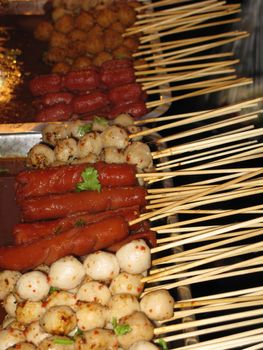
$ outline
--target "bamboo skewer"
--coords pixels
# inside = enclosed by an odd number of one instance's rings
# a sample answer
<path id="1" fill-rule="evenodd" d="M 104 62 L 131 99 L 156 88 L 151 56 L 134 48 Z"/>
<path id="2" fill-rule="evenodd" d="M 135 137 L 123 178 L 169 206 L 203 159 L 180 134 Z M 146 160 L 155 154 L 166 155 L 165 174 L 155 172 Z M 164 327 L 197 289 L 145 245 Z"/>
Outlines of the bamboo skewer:
<path id="1" fill-rule="evenodd" d="M 136 8 L 137 11 L 139 12 L 143 11 L 147 9 L 158 7 L 159 7 L 171 4 L 178 4 L 187 2 L 191 2 L 193 0 L 162 0 L 158 1 L 150 3 L 137 7 Z"/>
<path id="2" fill-rule="evenodd" d="M 258 350 L 263 349 L 263 343 L 262 342 L 260 343 L 255 345 L 244 349 L 245 350 Z"/>

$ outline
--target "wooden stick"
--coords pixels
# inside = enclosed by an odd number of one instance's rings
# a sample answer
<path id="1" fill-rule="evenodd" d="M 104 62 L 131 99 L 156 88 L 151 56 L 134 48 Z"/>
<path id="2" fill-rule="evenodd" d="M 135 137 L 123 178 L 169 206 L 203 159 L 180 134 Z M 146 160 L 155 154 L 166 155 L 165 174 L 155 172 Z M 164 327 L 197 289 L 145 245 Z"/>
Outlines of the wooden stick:
<path id="1" fill-rule="evenodd" d="M 157 335 L 173 332 L 174 332 L 185 329 L 195 327 L 206 326 L 217 323 L 223 323 L 229 321 L 247 318 L 251 317 L 262 316 L 263 310 L 263 309 L 256 309 L 258 310 L 253 310 L 245 311 L 228 315 L 218 316 L 205 319 L 201 320 L 187 322 L 183 324 L 177 324 L 155 328 L 154 332 L 156 336 Z M 263 328 L 259 331 L 263 333 Z M 238 333 L 237 336 L 241 336 Z"/>
<path id="2" fill-rule="evenodd" d="M 180 339 L 184 339 L 188 337 L 199 336 L 205 334 L 215 333 L 232 329 L 236 329 L 244 327 L 248 327 L 252 325 L 256 325 L 263 322 L 263 318 L 255 318 L 257 319 L 248 320 L 224 325 L 206 328 L 201 330 L 192 331 L 184 333 L 185 332 L 183 332 L 178 335 L 174 335 L 166 337 L 166 342 L 180 340 Z"/>
<path id="3" fill-rule="evenodd" d="M 241 78 L 232 83 L 220 84 L 213 88 L 207 88 L 195 91 L 196 92 L 189 93 L 176 97 L 161 99 L 157 101 L 147 103 L 147 108 L 153 108 L 165 103 L 175 102 L 180 100 L 194 97 L 209 93 L 210 94 L 211 93 L 225 90 L 246 85 L 249 85 L 253 83 L 252 79 Z"/>
<path id="4" fill-rule="evenodd" d="M 246 350 L 256 350 L 263 349 L 263 344 L 261 341 L 261 343 L 254 345 L 250 347 L 243 349 Z"/>
<path id="5" fill-rule="evenodd" d="M 234 19 L 220 21 L 216 21 L 208 24 L 203 24 L 186 28 L 180 28 L 169 30 L 165 32 L 161 32 L 157 34 L 152 34 L 145 36 L 141 37 L 140 40 L 141 43 L 145 43 L 151 41 L 156 40 L 163 37 L 171 34 L 182 33 L 184 32 L 197 30 L 207 28 L 219 26 L 238 22 L 241 20 L 238 18 Z"/>
<path id="6" fill-rule="evenodd" d="M 139 7 L 136 7 L 136 10 L 139 12 L 143 11 L 147 9 L 158 7 L 161 7 L 167 5 L 173 4 L 173 5 L 187 2 L 191 2 L 193 0 L 159 0 L 161 1 L 152 2 L 154 3 L 149 3 Z M 200 3 L 198 3 L 194 5 L 197 6 L 199 6 Z M 209 2 L 214 2 L 218 0 L 213 0 L 215 1 L 211 1 Z M 141 15 L 138 15 L 138 17 L 139 19 Z M 179 8 L 180 10 L 180 7 Z"/>

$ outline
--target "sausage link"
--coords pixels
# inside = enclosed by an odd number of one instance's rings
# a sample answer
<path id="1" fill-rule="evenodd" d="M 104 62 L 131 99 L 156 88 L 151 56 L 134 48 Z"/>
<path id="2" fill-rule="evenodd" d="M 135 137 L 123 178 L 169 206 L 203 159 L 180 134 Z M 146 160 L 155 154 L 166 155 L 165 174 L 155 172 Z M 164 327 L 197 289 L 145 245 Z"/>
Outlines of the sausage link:
<path id="1" fill-rule="evenodd" d="M 40 101 L 43 106 L 46 107 L 52 106 L 57 104 L 60 103 L 70 104 L 71 103 L 74 95 L 68 92 L 56 92 L 54 93 L 49 93 L 43 96 Z"/>
<path id="2" fill-rule="evenodd" d="M 142 90 L 140 85 L 136 83 L 130 83 L 128 84 L 122 85 L 111 89 L 108 95 L 109 99 L 113 104 L 118 105 L 122 103 L 123 102 L 136 102 L 141 98 L 142 94 Z"/>
<path id="3" fill-rule="evenodd" d="M 6 269 L 22 271 L 35 268 L 41 264 L 45 264 L 49 265 L 55 261 L 67 255 L 72 255 L 81 256 L 93 252 L 97 250 L 104 249 L 124 239 L 128 234 L 128 225 L 124 219 L 118 215 L 114 217 L 111 217 L 81 228 L 74 228 L 57 235 L 54 235 L 38 240 L 26 245 L 14 246 L 0 247 L 0 269 Z"/>
<path id="4" fill-rule="evenodd" d="M 107 70 L 116 71 L 116 69 L 125 68 L 133 67 L 133 61 L 130 59 L 112 59 L 114 60 L 109 60 L 103 63 L 101 67 L 102 70 Z"/>
<path id="5" fill-rule="evenodd" d="M 98 88 L 100 85 L 100 77 L 98 71 L 95 69 L 91 68 L 86 70 L 80 71 L 73 71 L 66 74 L 63 79 L 63 85 L 66 89 L 74 92 L 92 90 Z"/>
<path id="6" fill-rule="evenodd" d="M 147 114 L 148 112 L 148 110 L 144 101 L 140 100 L 142 101 L 133 102 L 129 103 L 125 103 L 118 105 L 111 110 L 108 116 L 109 119 L 113 119 L 117 117 L 119 114 L 126 113 L 130 114 L 131 116 L 135 118 L 139 118 Z"/>
<path id="7" fill-rule="evenodd" d="M 73 112 L 72 105 L 70 104 L 59 103 L 52 106 L 44 108 L 37 114 L 36 119 L 37 122 L 45 122 L 62 121 L 66 121 L 70 119 Z"/>
<path id="8" fill-rule="evenodd" d="M 40 96 L 44 95 L 48 93 L 55 93 L 60 91 L 61 89 L 61 78 L 59 75 L 53 74 L 49 74 L 51 75 L 43 75 L 37 76 L 30 81 L 29 84 L 29 88 L 33 96 Z"/>
<path id="9" fill-rule="evenodd" d="M 73 165 L 68 165 L 44 169 L 28 170 L 21 172 L 16 176 L 15 183 L 16 196 L 18 203 L 25 198 L 40 196 L 51 194 L 67 192 L 75 190 L 76 184 L 83 181 L 81 175 L 84 170 L 89 167 L 95 168 L 98 173 L 98 179 L 101 185 L 106 187 L 127 186 L 132 186 L 137 185 L 136 173 L 136 169 L 135 165 L 127 164 L 107 164 L 103 162 L 99 162 L 91 165 L 87 164 Z"/>
<path id="10" fill-rule="evenodd" d="M 122 208 L 115 210 L 110 210 L 95 214 L 89 214 L 85 213 L 72 215 L 64 218 L 45 222 L 43 220 L 42 222 L 24 223 L 15 225 L 13 231 L 13 238 L 16 245 L 32 243 L 35 240 L 54 234 L 57 234 L 79 226 L 85 226 L 90 224 L 101 220 L 106 218 L 118 215 L 122 216 L 126 222 L 133 220 L 140 215 L 140 211 L 138 206 L 134 206 L 132 207 Z"/>
<path id="11" fill-rule="evenodd" d="M 112 88 L 126 84 L 135 82 L 135 76 L 133 67 L 130 67 L 126 68 L 120 68 L 113 71 L 109 70 L 102 70 L 101 73 L 101 80 L 104 85 L 108 88 Z"/>
<path id="12" fill-rule="evenodd" d="M 109 102 L 107 95 L 101 91 L 95 91 L 90 93 L 82 95 L 76 96 L 74 97 L 73 102 L 73 107 L 74 113 L 80 114 L 97 111 L 105 107 Z"/>
<path id="13" fill-rule="evenodd" d="M 124 187 L 102 188 L 101 192 L 93 191 L 85 191 L 78 193 L 70 193 L 51 195 L 26 199 L 22 202 L 21 209 L 22 219 L 27 222 L 30 221 L 47 220 L 66 216 L 75 213 L 87 212 L 90 213 L 96 213 L 107 210 L 112 210 L 137 205 L 141 207 L 145 206 L 146 202 L 145 198 L 146 194 L 146 190 L 139 186 L 134 187 Z"/>

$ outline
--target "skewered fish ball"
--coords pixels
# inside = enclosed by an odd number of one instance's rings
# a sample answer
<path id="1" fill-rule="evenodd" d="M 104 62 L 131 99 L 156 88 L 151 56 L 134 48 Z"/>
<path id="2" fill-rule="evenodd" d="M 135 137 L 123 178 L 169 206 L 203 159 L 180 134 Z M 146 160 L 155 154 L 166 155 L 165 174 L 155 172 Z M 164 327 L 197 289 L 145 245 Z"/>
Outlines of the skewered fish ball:
<path id="1" fill-rule="evenodd" d="M 81 283 L 85 276 L 85 271 L 83 266 L 79 260 L 72 256 L 66 256 L 56 261 L 51 265 L 49 275 L 50 285 L 57 288 L 64 290 L 68 290 L 72 289 L 76 287 Z"/>
<path id="2" fill-rule="evenodd" d="M 149 341 L 153 339 L 154 335 L 154 327 L 153 325 L 146 316 L 143 312 L 136 311 L 132 314 L 127 316 L 120 319 L 119 323 L 124 325 L 126 324 L 130 326 L 131 330 L 131 331 L 123 335 L 118 336 L 118 339 L 121 346 L 124 350 L 128 349 L 135 343 L 141 340 Z"/>
<path id="3" fill-rule="evenodd" d="M 16 311 L 16 317 L 17 321 L 23 324 L 29 324 L 33 322 L 38 321 L 43 314 L 44 314 L 45 310 L 42 304 L 42 302 L 38 301 L 30 301 L 28 300 L 26 301 L 18 304 Z"/>
<path id="4" fill-rule="evenodd" d="M 37 346 L 45 339 L 50 336 L 49 334 L 45 332 L 41 326 L 40 327 L 39 321 L 34 321 L 36 322 L 32 322 L 26 329 L 25 332 L 26 340 L 31 343 L 32 343 Z"/>
<path id="5" fill-rule="evenodd" d="M 127 132 L 122 128 L 115 125 L 109 127 L 103 131 L 102 136 L 103 144 L 104 148 L 111 147 L 115 147 L 119 149 L 123 149 L 128 146 L 128 144 L 129 140 Z"/>
<path id="6" fill-rule="evenodd" d="M 136 297 L 130 294 L 116 294 L 114 295 L 113 295 L 108 304 L 108 311 L 107 316 L 108 322 L 112 322 L 115 318 L 118 320 L 123 317 L 131 314 L 136 311 L 140 311 L 140 306 L 138 301 Z"/>
<path id="7" fill-rule="evenodd" d="M 75 345 L 77 350 L 101 350 L 103 349 L 118 350 L 119 346 L 118 345 L 118 341 L 116 336 L 112 331 L 105 329 L 97 328 L 83 333 L 83 335 L 77 337 Z"/>
<path id="8" fill-rule="evenodd" d="M 11 292 L 12 292 L 18 279 L 21 277 L 21 273 L 16 271 L 6 270 L 2 271 L 0 271 L 0 300 L 2 300 Z"/>
<path id="9" fill-rule="evenodd" d="M 51 293 L 45 301 L 45 308 L 47 309 L 54 306 L 61 306 L 63 305 L 68 306 L 74 309 L 75 304 L 76 306 L 77 299 L 75 295 L 69 292 L 60 290 L 62 291 L 55 291 Z"/>
<path id="10" fill-rule="evenodd" d="M 55 25 L 55 29 L 60 32 L 66 34 L 67 34 L 74 29 L 74 19 L 72 15 L 70 14 L 65 14 L 64 16 L 59 18 L 56 22 Z"/>
<path id="11" fill-rule="evenodd" d="M 43 130 L 42 134 L 43 140 L 46 143 L 50 145 L 55 146 L 59 140 L 62 140 L 68 137 L 68 132 L 67 128 L 63 125 L 48 124 Z"/>
<path id="12" fill-rule="evenodd" d="M 103 142 L 101 134 L 95 131 L 91 132 L 90 132 L 81 138 L 78 143 L 79 155 L 80 158 L 83 158 L 87 156 L 91 153 L 96 155 L 100 154 L 103 148 Z"/>
<path id="13" fill-rule="evenodd" d="M 111 297 L 111 294 L 109 289 L 106 285 L 96 281 L 90 281 L 83 284 L 82 284 L 77 293 L 77 300 L 88 302 L 95 302 L 105 306 L 106 305 L 107 305 Z"/>
<path id="14" fill-rule="evenodd" d="M 128 114 L 123 113 L 123 114 L 118 115 L 113 121 L 114 124 L 117 125 L 125 127 L 132 126 L 134 123 L 134 119 Z"/>
<path id="15" fill-rule="evenodd" d="M 49 41 L 53 31 L 53 26 L 50 22 L 46 21 L 41 21 L 37 26 L 34 32 L 34 37 L 39 40 L 42 41 Z"/>
<path id="16" fill-rule="evenodd" d="M 152 167 L 152 157 L 151 152 L 149 146 L 144 143 L 138 141 L 131 143 L 125 150 L 125 158 L 128 164 L 134 164 L 140 169 L 146 169 Z"/>
<path id="17" fill-rule="evenodd" d="M 123 164 L 125 161 L 125 159 L 123 151 L 115 147 L 106 147 L 103 152 L 102 159 L 108 164 L 113 164 L 111 163 L 119 164 Z"/>
<path id="18" fill-rule="evenodd" d="M 105 8 L 97 12 L 96 16 L 96 20 L 99 25 L 104 28 L 107 28 L 116 21 L 116 13 L 110 9 L 109 8 Z"/>
<path id="19" fill-rule="evenodd" d="M 69 139 L 66 139 L 58 141 L 54 150 L 56 160 L 60 162 L 70 162 L 76 158 L 78 157 L 78 146 L 76 140 L 72 138 L 67 138 Z"/>
<path id="20" fill-rule="evenodd" d="M 130 274 L 125 272 L 121 272 L 120 274 L 113 279 L 109 287 L 112 294 L 119 294 L 124 293 L 133 295 L 137 297 L 139 297 L 143 290 L 144 285 L 141 281 L 142 277 L 142 275 L 138 275 Z"/>
<path id="21" fill-rule="evenodd" d="M 76 17 L 75 22 L 75 27 L 80 30 L 87 31 L 94 25 L 94 21 L 93 17 L 87 12 L 83 11 Z"/>
<path id="22" fill-rule="evenodd" d="M 53 47 L 59 47 L 64 49 L 67 48 L 68 44 L 68 40 L 67 36 L 63 33 L 57 31 L 53 31 L 53 32 L 50 39 L 50 46 Z"/>
<path id="23" fill-rule="evenodd" d="M 10 347 L 25 341 L 25 337 L 23 333 L 24 332 L 18 331 L 20 330 L 7 329 L 5 330 L 0 331 L 0 350 L 5 350 L 9 348 Z"/>
<path id="24" fill-rule="evenodd" d="M 113 254 L 101 251 L 97 251 L 97 252 L 87 255 L 83 263 L 86 274 L 92 278 L 92 279 L 100 281 L 105 281 L 110 280 L 119 274 L 119 265 L 116 256 Z"/>
<path id="25" fill-rule="evenodd" d="M 77 321 L 78 328 L 83 331 L 86 331 L 91 330 L 95 328 L 102 328 L 105 326 L 106 322 L 106 308 L 102 305 L 93 302 L 91 303 L 80 302 L 79 301 L 78 306 L 76 313 Z"/>
<path id="26" fill-rule="evenodd" d="M 147 316 L 150 319 L 156 321 L 162 321 L 168 319 L 172 317 L 174 313 L 173 311 L 174 307 L 174 300 L 173 298 L 167 290 L 158 290 L 146 294 L 142 299 L 140 303 L 141 309 Z"/>
<path id="27" fill-rule="evenodd" d="M 16 291 L 19 297 L 25 300 L 37 301 L 41 301 L 43 299 L 48 295 L 50 287 L 48 280 L 47 275 L 42 272 L 38 271 L 32 271 L 24 274 L 19 278 L 16 284 Z"/>
<path id="28" fill-rule="evenodd" d="M 150 249 L 143 239 L 135 240 L 122 246 L 117 252 L 116 255 L 118 261 L 121 269 L 125 272 L 133 274 L 140 274 L 150 268 L 151 264 L 151 254 Z"/>
<path id="29" fill-rule="evenodd" d="M 40 319 L 40 324 L 44 331 L 50 334 L 61 335 L 66 335 L 70 333 L 77 325 L 77 320 L 75 312 L 68 306 L 55 306 L 48 309 Z"/>

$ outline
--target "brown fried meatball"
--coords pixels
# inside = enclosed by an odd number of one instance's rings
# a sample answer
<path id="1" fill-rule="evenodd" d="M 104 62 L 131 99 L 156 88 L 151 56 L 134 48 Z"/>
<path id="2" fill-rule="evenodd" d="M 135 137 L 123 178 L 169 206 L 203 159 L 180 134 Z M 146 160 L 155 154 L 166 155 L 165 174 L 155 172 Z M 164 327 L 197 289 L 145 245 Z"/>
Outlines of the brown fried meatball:
<path id="1" fill-rule="evenodd" d="M 112 55 L 109 53 L 105 51 L 101 51 L 103 52 L 98 53 L 93 59 L 92 63 L 96 66 L 100 67 L 103 63 L 112 59 Z"/>
<path id="2" fill-rule="evenodd" d="M 126 27 L 130 27 L 136 20 L 136 14 L 135 10 L 131 7 L 127 5 L 123 4 L 122 4 L 118 7 L 117 16 L 118 18 L 121 23 Z"/>
<path id="3" fill-rule="evenodd" d="M 128 37 L 123 40 L 123 45 L 129 49 L 129 50 L 133 52 L 137 51 L 139 44 L 139 40 L 135 37 Z"/>
<path id="4" fill-rule="evenodd" d="M 37 26 L 34 32 L 34 37 L 39 40 L 42 41 L 49 41 L 53 30 L 53 28 L 52 24 L 46 21 L 41 21 Z"/>
<path id="5" fill-rule="evenodd" d="M 61 7 L 58 7 L 53 10 L 51 15 L 54 22 L 55 22 L 60 18 L 64 16 L 64 15 L 68 13 L 68 11 Z"/>
<path id="6" fill-rule="evenodd" d="M 90 58 L 86 56 L 82 56 L 75 59 L 71 68 L 71 70 L 77 71 L 82 70 L 84 70 L 91 66 L 92 62 L 91 58 Z"/>
<path id="7" fill-rule="evenodd" d="M 58 31 L 66 34 L 73 30 L 74 26 L 74 20 L 73 16 L 69 14 L 65 14 L 65 15 L 58 19 L 56 23 L 55 24 L 55 29 Z"/>
<path id="8" fill-rule="evenodd" d="M 57 47 L 52 47 L 54 48 L 50 48 L 44 55 L 43 58 L 46 63 L 52 63 L 63 62 L 66 56 L 66 52 L 65 49 Z"/>
<path id="9" fill-rule="evenodd" d="M 108 29 L 105 33 L 104 37 L 105 47 L 108 50 L 113 50 L 115 49 L 122 44 L 123 40 L 123 38 L 121 34 L 111 29 Z"/>
<path id="10" fill-rule="evenodd" d="M 92 16 L 92 15 L 87 12 L 83 11 L 81 11 L 81 13 L 77 16 L 75 20 L 75 24 L 76 28 L 84 31 L 88 31 L 93 25 L 94 24 L 94 20 Z"/>
<path id="11" fill-rule="evenodd" d="M 130 50 L 126 47 L 122 45 L 120 46 L 114 50 L 112 52 L 113 56 L 118 59 L 131 58 L 132 56 L 132 54 Z"/>
<path id="12" fill-rule="evenodd" d="M 117 22 L 112 23 L 110 27 L 110 29 L 115 30 L 117 32 L 121 33 L 121 34 L 125 32 L 125 28 L 119 21 L 115 21 Z"/>
<path id="13" fill-rule="evenodd" d="M 104 50 L 104 45 L 103 38 L 101 35 L 93 36 L 89 35 L 86 44 L 86 49 L 87 53 L 91 54 L 93 55 L 98 53 Z"/>
<path id="14" fill-rule="evenodd" d="M 70 41 L 86 41 L 87 39 L 87 32 L 77 29 L 75 29 L 71 31 L 68 35 L 69 42 Z"/>
<path id="15" fill-rule="evenodd" d="M 106 8 L 103 9 L 97 12 L 96 17 L 97 22 L 100 26 L 104 28 L 108 28 L 110 25 L 116 21 L 117 17 L 116 13 L 110 9 Z"/>
<path id="16" fill-rule="evenodd" d="M 66 74 L 70 71 L 70 67 L 71 68 L 69 64 L 65 62 L 59 62 L 55 64 L 52 68 L 52 73 L 63 75 Z"/>
<path id="17" fill-rule="evenodd" d="M 80 56 L 81 56 L 85 55 L 87 50 L 86 49 L 86 43 L 82 41 L 70 41 L 68 47 L 66 54 L 66 55 L 68 58 L 72 58 L 74 59 Z"/>
<path id="18" fill-rule="evenodd" d="M 91 28 L 88 33 L 90 37 L 95 36 L 102 36 L 104 33 L 103 29 L 98 25 L 97 24 Z"/>
<path id="19" fill-rule="evenodd" d="M 62 33 L 57 31 L 53 31 L 50 40 L 50 46 L 53 47 L 67 48 L 68 44 L 68 39 L 66 35 Z"/>

